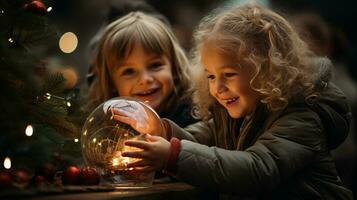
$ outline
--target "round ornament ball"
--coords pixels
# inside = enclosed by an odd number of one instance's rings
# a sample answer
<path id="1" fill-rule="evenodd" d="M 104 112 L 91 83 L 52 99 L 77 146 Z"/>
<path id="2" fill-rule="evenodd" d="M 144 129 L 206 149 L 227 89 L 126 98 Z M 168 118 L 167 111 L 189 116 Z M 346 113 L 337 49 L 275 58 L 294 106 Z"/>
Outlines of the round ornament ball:
<path id="1" fill-rule="evenodd" d="M 14 185 L 19 188 L 23 188 L 27 186 L 29 183 L 31 179 L 31 175 L 30 174 L 27 170 L 19 169 L 20 170 L 16 170 L 13 176 L 14 180 Z"/>
<path id="2" fill-rule="evenodd" d="M 80 183 L 83 185 L 95 185 L 99 184 L 100 180 L 100 176 L 96 169 L 91 167 L 84 167 L 81 171 L 80 176 L 79 174 Z"/>
<path id="3" fill-rule="evenodd" d="M 62 176 L 62 180 L 63 184 L 75 185 L 79 184 L 79 175 L 81 171 L 77 166 L 68 166 L 64 172 L 63 172 Z"/>
<path id="4" fill-rule="evenodd" d="M 12 182 L 12 177 L 10 172 L 6 171 L 0 171 L 0 188 L 6 188 L 11 186 Z"/>
<path id="5" fill-rule="evenodd" d="M 47 9 L 43 2 L 36 0 L 33 1 L 29 3 L 25 4 L 24 8 L 29 11 L 38 15 L 42 16 L 46 14 L 47 10 Z"/>

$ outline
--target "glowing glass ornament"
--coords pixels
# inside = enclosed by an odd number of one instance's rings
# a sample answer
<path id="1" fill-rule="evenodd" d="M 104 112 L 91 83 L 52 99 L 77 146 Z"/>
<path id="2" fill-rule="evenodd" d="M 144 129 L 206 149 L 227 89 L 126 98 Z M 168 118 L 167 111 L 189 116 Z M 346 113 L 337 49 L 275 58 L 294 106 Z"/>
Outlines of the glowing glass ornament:
<path id="1" fill-rule="evenodd" d="M 115 98 L 105 102 L 99 106 L 88 116 L 87 120 L 82 129 L 81 138 L 82 153 L 85 161 L 88 166 L 95 167 L 101 175 L 101 184 L 108 184 L 120 187 L 146 187 L 151 186 L 154 177 L 154 173 L 146 174 L 137 172 L 131 168 L 127 168 L 127 163 L 138 161 L 139 159 L 123 157 L 121 155 L 123 151 L 141 151 L 141 149 L 124 145 L 125 140 L 144 140 L 146 133 L 160 133 L 163 129 L 160 119 L 153 109 L 141 102 L 126 98 Z M 113 118 L 113 114 L 112 110 L 117 108 L 138 112 L 143 119 L 158 120 L 156 124 L 160 124 L 160 127 L 147 127 L 147 124 L 141 123 L 141 121 L 137 119 L 137 126 L 141 128 L 140 130 L 145 130 L 145 133 L 141 133 L 138 132 L 128 125 L 117 121 Z"/>

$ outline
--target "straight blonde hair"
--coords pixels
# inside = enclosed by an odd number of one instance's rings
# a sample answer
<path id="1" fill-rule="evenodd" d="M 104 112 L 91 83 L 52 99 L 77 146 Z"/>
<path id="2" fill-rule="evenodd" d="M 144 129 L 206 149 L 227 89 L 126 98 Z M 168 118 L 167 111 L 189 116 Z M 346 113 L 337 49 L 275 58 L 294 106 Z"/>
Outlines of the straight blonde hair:
<path id="1" fill-rule="evenodd" d="M 87 108 L 92 109 L 108 99 L 119 96 L 110 76 L 118 65 L 130 54 L 137 42 L 141 43 L 146 51 L 167 56 L 171 64 L 174 82 L 174 92 L 169 96 L 164 105 L 160 107 L 160 111 L 166 111 L 181 100 L 189 97 L 192 92 L 192 85 L 189 77 L 190 75 L 188 67 L 189 63 L 184 51 L 180 46 L 178 41 L 169 27 L 157 18 L 140 12 L 132 12 L 109 24 L 102 34 L 99 44 L 98 50 L 94 64 L 94 71 L 96 78 L 89 90 L 89 102 Z"/>

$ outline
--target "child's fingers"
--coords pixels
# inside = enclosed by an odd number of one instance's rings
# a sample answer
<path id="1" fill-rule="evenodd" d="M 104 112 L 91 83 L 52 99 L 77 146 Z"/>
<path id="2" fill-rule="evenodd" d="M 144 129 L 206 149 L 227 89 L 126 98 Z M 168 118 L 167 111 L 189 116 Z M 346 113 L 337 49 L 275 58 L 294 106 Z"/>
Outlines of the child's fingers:
<path id="1" fill-rule="evenodd" d="M 145 150 L 148 150 L 150 146 L 150 144 L 148 142 L 139 140 L 126 140 L 124 144 L 128 146 L 135 147 Z"/>
<path id="2" fill-rule="evenodd" d="M 145 158 L 147 157 L 147 153 L 146 155 L 145 151 L 126 151 L 122 153 L 123 158 L 124 157 L 139 158 Z"/>
<path id="3" fill-rule="evenodd" d="M 155 142 L 161 139 L 161 137 L 157 136 L 149 135 L 151 134 L 146 134 L 145 137 L 146 140 L 151 142 Z"/>
<path id="4" fill-rule="evenodd" d="M 113 119 L 117 120 L 118 121 L 122 122 L 126 124 L 132 125 L 133 121 L 131 118 L 124 116 L 117 115 L 113 115 Z"/>
<path id="5" fill-rule="evenodd" d="M 114 108 L 116 109 L 111 109 L 111 114 L 114 116 L 124 116 L 130 118 L 134 118 L 135 120 L 136 116 L 133 112 L 132 112 L 122 109 L 118 108 Z"/>
<path id="6" fill-rule="evenodd" d="M 110 112 L 114 115 L 129 116 L 130 114 L 131 113 L 122 109 L 117 108 L 113 108 L 109 110 L 111 111 Z"/>

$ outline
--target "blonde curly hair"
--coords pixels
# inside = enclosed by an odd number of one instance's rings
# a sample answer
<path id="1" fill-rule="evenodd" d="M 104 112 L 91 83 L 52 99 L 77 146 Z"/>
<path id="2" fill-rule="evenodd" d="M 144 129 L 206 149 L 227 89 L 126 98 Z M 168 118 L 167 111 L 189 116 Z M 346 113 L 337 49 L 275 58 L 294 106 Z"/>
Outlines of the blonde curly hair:
<path id="1" fill-rule="evenodd" d="M 252 89 L 260 93 L 262 97 L 261 102 L 266 104 L 269 110 L 274 111 L 284 109 L 292 98 L 298 94 L 308 95 L 312 93 L 314 86 L 311 65 L 314 55 L 300 38 L 289 22 L 275 12 L 257 5 L 244 5 L 220 12 L 216 12 L 202 19 L 194 34 L 195 47 L 192 52 L 194 68 L 194 74 L 196 82 L 196 90 L 192 97 L 197 107 L 198 115 L 202 118 L 207 120 L 210 116 L 209 108 L 217 101 L 206 91 L 209 91 L 207 78 L 205 76 L 202 65 L 200 67 L 200 49 L 205 42 L 214 42 L 217 48 L 225 52 L 235 52 L 236 56 L 252 64 L 255 68 L 255 73 L 250 82 Z"/>
<path id="2" fill-rule="evenodd" d="M 130 54 L 136 42 L 140 42 L 147 51 L 167 56 L 171 63 L 172 69 L 172 74 L 175 87 L 173 93 L 166 99 L 165 104 L 160 107 L 160 111 L 167 111 L 183 99 L 190 97 L 192 92 L 192 84 L 190 80 L 189 63 L 187 56 L 174 35 L 169 26 L 164 23 L 155 17 L 141 12 L 132 12 L 116 20 L 108 25 L 102 34 L 99 45 L 94 64 L 94 73 L 96 78 L 89 90 L 88 104 L 85 109 L 90 110 L 107 100 L 120 95 L 118 94 L 110 75 L 114 72 L 115 68 Z"/>

